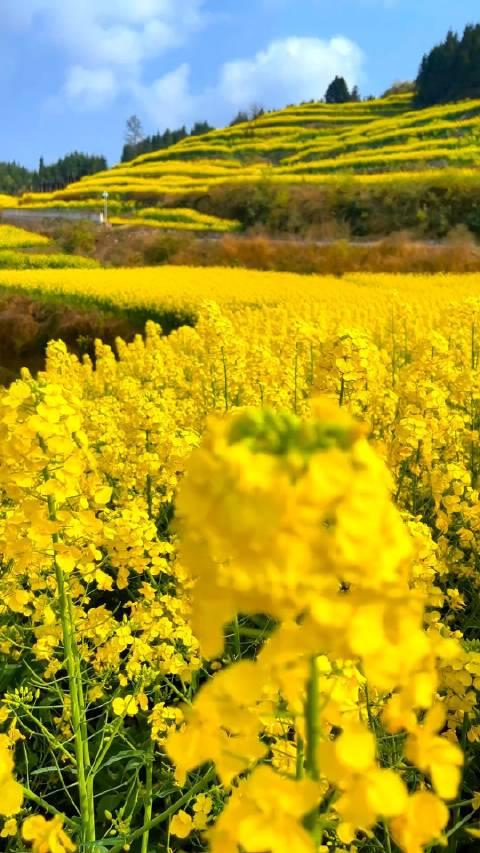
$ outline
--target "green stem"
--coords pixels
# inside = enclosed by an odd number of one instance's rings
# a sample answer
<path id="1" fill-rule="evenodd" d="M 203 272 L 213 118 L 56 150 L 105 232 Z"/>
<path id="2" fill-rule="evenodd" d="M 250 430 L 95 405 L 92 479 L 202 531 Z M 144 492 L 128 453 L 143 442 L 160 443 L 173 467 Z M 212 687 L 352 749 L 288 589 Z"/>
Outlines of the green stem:
<path id="1" fill-rule="evenodd" d="M 141 853 L 148 853 L 149 831 L 148 827 L 152 819 L 153 795 L 152 791 L 153 787 L 153 758 L 154 746 L 152 742 L 148 752 L 146 767 L 146 785 L 145 796 L 144 825 L 146 828 L 142 836 Z"/>
<path id="2" fill-rule="evenodd" d="M 36 726 L 52 749 L 62 753 L 71 765 L 76 766 L 76 761 L 74 756 L 66 749 L 64 745 L 53 736 L 37 717 L 34 716 L 24 704 L 20 703 L 18 704 L 24 714 L 35 723 Z M 16 718 L 22 729 L 33 736 L 37 735 L 36 731 L 28 726 L 21 717 L 20 718 L 17 713 Z"/>
<path id="3" fill-rule="evenodd" d="M 310 675 L 307 687 L 307 693 L 305 705 L 306 750 L 305 753 L 305 767 L 309 776 L 314 780 L 318 780 L 320 775 L 319 771 L 317 753 L 318 748 L 319 732 L 320 708 L 316 662 L 316 658 L 312 656 L 310 667 Z"/>
<path id="4" fill-rule="evenodd" d="M 91 805 L 86 776 L 85 753 L 82 733 L 81 712 L 78 697 L 77 673 L 72 643 L 73 629 L 69 616 L 69 608 L 63 572 L 55 560 L 55 566 L 57 582 L 65 659 L 69 682 L 72 720 L 77 768 L 77 776 L 80 804 L 82 828 L 85 843 L 96 840 L 91 835 Z"/>
<path id="5" fill-rule="evenodd" d="M 146 495 L 148 515 L 149 519 L 153 519 L 153 497 L 152 478 L 149 473 L 146 478 Z"/>
<path id="6" fill-rule="evenodd" d="M 79 710 L 80 726 L 82 740 L 87 793 L 89 806 L 88 815 L 88 835 L 89 841 L 95 841 L 96 833 L 95 829 L 94 784 L 94 776 L 91 772 L 91 763 L 85 701 L 80 656 L 77 644 L 73 638 L 72 647 L 74 660 L 77 688 L 77 698 Z M 69 617 L 72 628 L 72 637 L 75 638 L 75 620 L 72 602 L 69 590 L 67 588 L 67 598 L 69 610 Z"/>
<path id="7" fill-rule="evenodd" d="M 93 779 L 88 784 L 85 760 L 88 755 L 88 740 L 83 700 L 83 692 L 81 682 L 81 674 L 75 646 L 74 624 L 72 616 L 72 609 L 64 574 L 56 559 L 54 563 L 57 585 L 58 597 L 65 661 L 68 677 L 77 771 L 77 780 L 79 795 L 82 839 L 87 846 L 95 841 L 95 826 L 93 788 Z M 49 519 L 56 522 L 56 508 L 53 496 L 48 496 Z M 54 533 L 53 538 L 54 544 L 59 541 L 58 534 Z M 48 479 L 48 470 L 45 475 Z"/>
<path id="8" fill-rule="evenodd" d="M 318 780 L 320 775 L 317 757 L 319 736 L 320 704 L 318 685 L 318 679 L 316 663 L 316 659 L 314 655 L 310 662 L 310 675 L 307 686 L 307 692 L 304 711 L 305 719 L 305 728 L 306 742 L 304 767 L 307 774 L 312 780 Z M 317 824 L 318 812 L 318 807 L 315 807 L 305 818 L 305 828 L 313 833 Z"/>
<path id="9" fill-rule="evenodd" d="M 32 791 L 27 786 L 23 786 L 23 793 L 25 798 L 39 806 L 42 810 L 47 812 L 52 815 L 61 817 L 64 823 L 72 829 L 76 831 L 77 827 L 76 822 L 56 809 L 55 807 Z"/>
<path id="10" fill-rule="evenodd" d="M 235 657 L 238 661 L 241 657 L 241 651 L 240 632 L 240 628 L 239 623 L 238 616 L 235 616 L 234 623 L 233 622 L 234 628 L 234 639 L 235 653 Z"/>
<path id="11" fill-rule="evenodd" d="M 368 684 L 369 683 L 365 682 L 365 694 L 367 713 L 369 723 L 369 727 L 373 734 L 375 734 L 375 727 L 371 707 L 369 691 Z"/>
<path id="12" fill-rule="evenodd" d="M 392 853 L 392 850 L 390 834 L 388 826 L 386 822 L 387 821 L 383 821 L 383 825 L 385 842 L 386 847 L 385 848 L 386 853 Z"/>
<path id="13" fill-rule="evenodd" d="M 465 825 L 470 821 L 475 814 L 475 811 L 472 811 L 460 821 L 454 825 L 452 829 L 445 833 L 445 838 L 449 839 L 449 843 L 448 850 L 455 849 L 457 845 L 455 839 L 455 848 L 452 848 L 450 845 L 453 840 L 453 836 Z"/>
<path id="14" fill-rule="evenodd" d="M 296 766 L 296 777 L 298 781 L 304 777 L 305 769 L 305 759 L 304 742 L 300 735 L 297 735 L 297 743 Z"/>
<path id="15" fill-rule="evenodd" d="M 167 820 L 192 798 L 196 794 L 204 789 L 215 776 L 216 772 L 213 766 L 201 779 L 190 788 L 191 789 L 167 809 L 159 815 L 128 836 L 128 843 L 131 845 L 134 841 L 143 836 L 146 831 L 150 831 L 158 826 Z M 110 853 L 120 853 L 124 847 L 125 841 L 123 840 L 116 845 L 110 848 Z"/>
<path id="16" fill-rule="evenodd" d="M 113 743 L 124 721 L 124 715 L 121 715 L 114 723 L 110 734 L 108 738 L 104 740 L 103 745 L 101 745 L 92 765 L 90 769 L 90 774 L 94 777 L 98 771 Z"/>

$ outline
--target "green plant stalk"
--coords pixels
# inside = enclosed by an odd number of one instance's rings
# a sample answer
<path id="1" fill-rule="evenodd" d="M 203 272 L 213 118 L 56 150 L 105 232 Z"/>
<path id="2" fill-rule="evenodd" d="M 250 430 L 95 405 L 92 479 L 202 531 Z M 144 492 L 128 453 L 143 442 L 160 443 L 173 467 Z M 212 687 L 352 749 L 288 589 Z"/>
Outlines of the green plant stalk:
<path id="1" fill-rule="evenodd" d="M 314 780 L 318 780 L 320 776 L 317 757 L 319 734 L 320 704 L 318 686 L 318 679 L 316 665 L 316 658 L 312 657 L 310 665 L 310 675 L 307 686 L 307 694 L 305 704 L 305 731 L 306 737 L 305 760 L 305 768 L 309 776 Z"/>
<path id="2" fill-rule="evenodd" d="M 365 695 L 367 712 L 369 727 L 373 734 L 375 734 L 375 726 L 371 708 L 370 697 L 368 685 L 368 681 L 365 681 Z"/>
<path id="3" fill-rule="evenodd" d="M 92 836 L 92 821 L 93 803 L 87 782 L 85 762 L 85 754 L 80 705 L 78 695 L 78 676 L 73 647 L 73 627 L 70 620 L 68 603 L 63 572 L 55 560 L 55 567 L 59 600 L 66 668 L 68 673 L 74 741 L 77 766 L 77 776 L 79 795 L 81 821 L 83 840 L 88 843 L 95 841 L 95 832 Z"/>
<path id="4" fill-rule="evenodd" d="M 154 746 L 153 741 L 148 750 L 146 768 L 146 780 L 144 820 L 144 825 L 146 828 L 142 836 L 141 853 L 148 853 L 148 849 L 149 835 L 150 831 L 148 827 L 152 819 L 153 801 L 153 768 Z"/>
<path id="5" fill-rule="evenodd" d="M 51 734 L 41 721 L 36 718 L 24 704 L 21 704 L 20 706 L 24 714 L 35 723 L 38 729 L 49 744 L 51 748 L 60 752 L 66 757 L 71 765 L 76 766 L 75 757 Z M 36 732 L 16 716 L 19 723 L 25 731 L 32 735 L 36 735 Z"/>
<path id="6" fill-rule="evenodd" d="M 148 514 L 149 519 L 153 521 L 153 489 L 152 478 L 151 474 L 147 474 L 146 481 L 146 495 Z M 145 443 L 146 451 L 149 452 L 151 451 L 150 437 L 150 431 L 146 429 L 146 439 Z"/>
<path id="7" fill-rule="evenodd" d="M 235 656 L 237 660 L 241 660 L 241 649 L 240 632 L 240 628 L 239 624 L 238 615 L 236 615 L 234 621 L 234 634 Z"/>
<path id="8" fill-rule="evenodd" d="M 94 777 L 100 768 L 102 763 L 113 743 L 124 721 L 124 716 L 120 716 L 114 723 L 110 736 L 106 739 L 105 739 L 103 744 L 99 749 L 94 761 L 90 768 L 90 774 Z"/>
<path id="9" fill-rule="evenodd" d="M 305 749 L 305 760 L 304 764 L 306 773 L 311 779 L 317 781 L 320 776 L 317 752 L 318 752 L 319 732 L 320 708 L 320 700 L 318 686 L 318 677 L 315 656 L 312 656 L 310 663 L 310 674 L 307 686 L 307 692 L 304 709 L 305 723 L 305 736 L 306 740 Z M 316 808 L 305 817 L 305 825 L 308 830 L 313 831 L 316 824 L 318 812 Z"/>
<path id="10" fill-rule="evenodd" d="M 22 786 L 23 790 L 23 794 L 25 798 L 39 806 L 43 810 L 52 815 L 61 817 L 64 823 L 72 830 L 76 830 L 77 826 L 76 822 L 56 809 L 55 807 L 32 791 L 26 786 Z"/>
<path id="11" fill-rule="evenodd" d="M 304 742 L 300 735 L 297 735 L 297 744 L 296 767 L 296 779 L 299 780 L 303 778 L 305 773 L 305 763 Z"/>
<path id="12" fill-rule="evenodd" d="M 87 795 L 89 804 L 88 818 L 89 828 L 88 836 L 90 841 L 95 841 L 95 818 L 94 795 L 93 784 L 94 786 L 94 776 L 91 771 L 91 760 L 90 756 L 88 732 L 86 717 L 86 708 L 83 687 L 80 656 L 75 638 L 74 628 L 75 622 L 72 602 L 69 591 L 67 589 L 67 599 L 69 610 L 69 620 L 72 627 L 72 649 L 74 657 L 74 661 L 77 687 L 77 698 L 79 710 L 80 722 L 80 727 L 82 739 L 84 763 L 84 767 L 86 778 Z"/>
<path id="13" fill-rule="evenodd" d="M 386 849 L 385 847 L 386 853 L 392 853 L 392 850 L 390 834 L 388 826 L 385 820 L 383 823 L 384 835 L 386 847 Z"/>
<path id="14" fill-rule="evenodd" d="M 148 513 L 148 517 L 153 520 L 153 495 L 152 482 L 152 478 L 149 473 L 146 478 L 146 496 Z"/>
<path id="15" fill-rule="evenodd" d="M 147 830 L 150 832 L 151 830 L 167 820 L 173 815 L 195 795 L 204 789 L 215 776 L 216 772 L 213 766 L 202 778 L 189 789 L 190 790 L 162 813 L 129 835 L 128 842 L 130 845 L 139 838 L 142 837 Z M 118 844 L 111 847 L 109 853 L 119 853 L 124 850 L 125 840 L 121 840 Z"/>
<path id="16" fill-rule="evenodd" d="M 91 783 L 87 783 L 87 769 L 85 765 L 85 758 L 88 753 L 88 738 L 84 741 L 86 730 L 86 721 L 84 716 L 83 691 L 81 685 L 81 675 L 76 657 L 74 631 L 72 618 L 71 605 L 67 591 L 64 574 L 56 559 L 54 559 L 54 564 L 56 576 L 65 661 L 68 675 L 75 751 L 77 767 L 77 778 L 80 806 L 81 831 L 84 843 L 89 844 L 95 841 L 95 826 L 93 788 L 93 777 Z M 49 519 L 56 521 L 56 511 L 54 498 L 49 495 L 48 500 Z M 58 542 L 58 534 L 54 533 L 53 538 L 54 543 Z M 79 701 L 79 691 L 83 700 Z"/>

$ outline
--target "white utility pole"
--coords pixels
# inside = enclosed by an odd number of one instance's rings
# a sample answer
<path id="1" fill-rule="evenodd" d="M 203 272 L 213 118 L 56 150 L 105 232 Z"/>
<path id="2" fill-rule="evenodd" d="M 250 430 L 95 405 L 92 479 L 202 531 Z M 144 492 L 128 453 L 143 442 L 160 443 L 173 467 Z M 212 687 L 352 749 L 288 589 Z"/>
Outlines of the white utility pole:
<path id="1" fill-rule="evenodd" d="M 108 203 L 109 193 L 105 191 L 101 194 L 104 200 L 104 224 L 108 224 Z"/>

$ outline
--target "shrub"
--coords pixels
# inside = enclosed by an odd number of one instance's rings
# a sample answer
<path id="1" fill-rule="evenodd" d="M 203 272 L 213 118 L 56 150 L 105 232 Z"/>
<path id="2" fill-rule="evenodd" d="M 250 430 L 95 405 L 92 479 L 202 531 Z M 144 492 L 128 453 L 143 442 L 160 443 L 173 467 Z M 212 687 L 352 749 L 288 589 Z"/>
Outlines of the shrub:
<path id="1" fill-rule="evenodd" d="M 63 224 L 58 235 L 57 240 L 61 248 L 66 252 L 72 254 L 88 254 L 94 251 L 96 241 L 95 236 L 96 230 L 94 224 L 87 221 L 80 220 L 76 222 L 68 222 Z"/>

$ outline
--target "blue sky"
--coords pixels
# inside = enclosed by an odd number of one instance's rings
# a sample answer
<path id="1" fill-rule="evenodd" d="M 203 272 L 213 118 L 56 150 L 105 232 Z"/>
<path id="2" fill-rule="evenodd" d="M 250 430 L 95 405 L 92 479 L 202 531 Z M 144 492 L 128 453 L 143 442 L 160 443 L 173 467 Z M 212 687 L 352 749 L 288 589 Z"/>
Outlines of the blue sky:
<path id="1" fill-rule="evenodd" d="M 2 110 L 0 160 L 13 160 L 35 167 L 41 154 L 47 163 L 74 149 L 105 154 L 111 164 L 118 160 L 123 140 L 125 121 L 135 111 L 140 117 L 146 132 L 192 123 L 197 119 L 206 119 L 220 127 L 239 110 L 255 102 L 270 108 L 305 99 L 322 97 L 329 80 L 338 73 L 359 86 L 362 94 L 380 94 L 393 80 L 414 78 L 422 55 L 451 28 L 461 31 L 468 22 L 479 22 L 478 0 L 303 0 L 0 0 L 0 86 Z"/>

